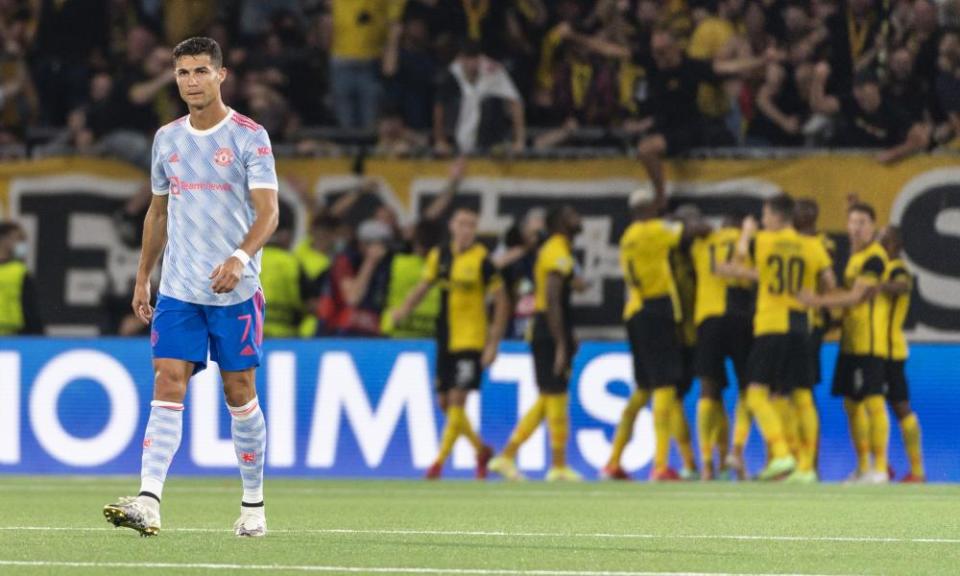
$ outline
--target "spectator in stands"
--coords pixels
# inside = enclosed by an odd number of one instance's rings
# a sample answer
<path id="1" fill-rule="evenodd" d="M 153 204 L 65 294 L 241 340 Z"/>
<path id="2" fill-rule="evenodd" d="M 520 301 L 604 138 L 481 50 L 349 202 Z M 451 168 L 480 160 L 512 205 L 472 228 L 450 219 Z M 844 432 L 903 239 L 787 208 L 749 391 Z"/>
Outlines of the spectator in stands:
<path id="1" fill-rule="evenodd" d="M 327 283 L 317 305 L 322 334 L 342 336 L 379 336 L 381 332 L 381 315 L 386 299 L 389 280 L 393 235 L 393 230 L 387 225 L 377 220 L 369 219 L 362 223 L 357 230 L 357 247 L 349 247 L 335 258 Z"/>
<path id="2" fill-rule="evenodd" d="M 911 124 L 924 123 L 929 123 L 928 112 L 931 108 L 933 95 L 930 79 L 920 77 L 914 74 L 914 56 L 908 48 L 898 48 L 890 56 L 886 81 L 883 87 L 883 97 L 894 108 L 901 111 Z"/>
<path id="3" fill-rule="evenodd" d="M 333 101 L 338 123 L 341 127 L 370 130 L 374 128 L 380 100 L 380 74 L 388 40 L 396 42 L 399 35 L 396 26 L 400 20 L 403 3 L 390 0 L 332 0 L 332 35 L 331 64 Z M 395 52 L 391 47 L 390 54 Z"/>
<path id="4" fill-rule="evenodd" d="M 424 131 L 430 128 L 433 108 L 434 86 L 438 62 L 431 48 L 428 25 L 425 19 L 419 15 L 407 19 L 403 25 L 401 37 L 395 55 L 391 54 L 386 58 L 391 64 L 385 67 L 385 74 L 388 78 L 387 102 L 390 110 L 398 111 L 405 124 L 413 130 Z"/>
<path id="5" fill-rule="evenodd" d="M 86 104 L 72 111 L 68 117 L 67 127 L 56 137 L 38 150 L 37 156 L 51 156 L 67 154 L 85 154 L 110 157 L 125 160 L 145 170 L 149 170 L 150 154 L 150 141 L 147 134 L 132 129 L 124 123 L 124 116 L 117 113 L 118 99 L 123 95 L 117 95 L 112 76 L 104 72 L 98 72 L 91 79 L 89 96 Z"/>
<path id="6" fill-rule="evenodd" d="M 36 122 L 40 113 L 38 96 L 35 89 L 26 60 L 26 48 L 29 42 L 29 13 L 20 10 L 10 14 L 10 22 L 0 21 L 0 74 L 0 157 L 20 154 L 14 150 L 2 151 L 8 146 L 22 141 L 28 127 Z"/>
<path id="7" fill-rule="evenodd" d="M 741 59 L 705 61 L 686 57 L 673 33 L 667 30 L 658 30 L 651 38 L 651 61 L 648 68 L 649 115 L 645 124 L 651 131 L 638 143 L 638 156 L 648 172 L 658 202 L 662 202 L 665 197 L 665 185 L 662 162 L 664 157 L 681 154 L 692 148 L 704 145 L 707 136 L 702 129 L 704 125 L 697 101 L 697 89 L 702 80 L 735 75 L 758 68 L 778 60 L 779 55 L 771 51 L 760 57 L 750 57 Z"/>
<path id="8" fill-rule="evenodd" d="M 295 215 L 289 204 L 281 200 L 279 204 L 278 226 L 270 240 L 262 249 L 260 278 L 264 299 L 268 301 L 270 308 L 263 325 L 263 336 L 270 338 L 294 338 L 298 336 L 302 319 L 305 311 L 304 294 L 307 290 L 308 279 L 296 255 L 290 250 L 293 240 Z"/>
<path id="9" fill-rule="evenodd" d="M 12 221 L 0 222 L 0 336 L 21 335 L 34 335 L 43 334 L 44 328 L 39 311 L 36 286 L 26 263 L 29 247 L 25 232 L 21 225 Z"/>
<path id="10" fill-rule="evenodd" d="M 706 61 L 713 61 L 719 59 L 732 59 L 738 47 L 737 27 L 741 26 L 745 4 L 744 0 L 716 0 L 706 4 L 711 7 L 709 16 L 697 23 L 689 42 L 687 53 L 690 58 Z M 697 91 L 697 104 L 702 117 L 711 133 L 707 138 L 708 142 L 718 145 L 733 145 L 734 135 L 739 133 L 740 116 L 735 100 L 739 85 L 735 80 L 706 76 L 700 84 Z M 763 46 L 758 48 L 761 55 L 769 46 Z M 725 127 L 724 122 L 728 115 L 732 116 Z M 734 84 L 725 86 L 724 80 L 729 80 L 728 84 Z"/>
<path id="11" fill-rule="evenodd" d="M 394 313 L 403 305 L 407 297 L 421 282 L 427 255 L 431 249 L 440 243 L 442 236 L 442 228 L 437 220 L 424 220 L 416 224 L 413 234 L 411 251 L 394 255 L 390 265 L 389 284 L 385 308 L 382 315 L 381 326 L 384 335 L 395 338 L 428 338 L 434 335 L 436 327 L 436 320 L 440 310 L 440 295 L 438 287 L 434 286 L 413 310 L 403 320 L 396 322 Z"/>
<path id="12" fill-rule="evenodd" d="M 756 96 L 754 112 L 747 129 L 747 143 L 752 146 L 777 146 L 781 147 L 798 146 L 804 143 L 802 129 L 810 113 L 808 102 L 809 86 L 808 78 L 812 72 L 810 66 L 795 67 L 791 62 L 780 64 L 771 64 L 767 66 L 764 81 Z"/>
<path id="13" fill-rule="evenodd" d="M 392 105 L 386 105 L 378 123 L 378 137 L 375 149 L 375 154 L 391 157 L 397 157 L 408 156 L 429 150 L 429 142 L 425 134 L 420 133 L 407 127 L 399 109 Z"/>
<path id="14" fill-rule="evenodd" d="M 107 0 L 39 0 L 32 2 L 36 31 L 30 51 L 32 74 L 40 98 L 43 121 L 48 125 L 63 126 L 69 113 L 82 103 L 85 96 L 92 64 L 105 65 L 109 38 L 107 27 Z"/>
<path id="15" fill-rule="evenodd" d="M 944 34 L 939 47 L 938 72 L 936 79 L 936 94 L 939 107 L 946 119 L 945 123 L 938 131 L 937 141 L 943 143 L 960 135 L 960 33 L 952 31 Z"/>
<path id="16" fill-rule="evenodd" d="M 466 42 L 457 58 L 449 67 L 449 72 L 442 82 L 434 109 L 433 131 L 435 152 L 440 155 L 448 155 L 452 150 L 447 136 L 448 118 L 454 119 L 453 126 L 457 148 L 461 154 L 469 154 L 502 142 L 504 134 L 499 130 L 505 106 L 509 112 L 509 118 L 512 128 L 512 152 L 524 151 L 526 139 L 525 116 L 522 99 L 509 75 L 501 65 L 481 54 L 479 46 L 476 42 Z"/>
<path id="17" fill-rule="evenodd" d="M 913 124 L 904 112 L 895 108 L 884 97 L 875 73 L 871 70 L 864 70 L 857 74 L 852 91 L 839 97 L 825 94 L 825 89 L 832 69 L 825 61 L 816 66 L 811 98 L 811 105 L 816 112 L 833 115 L 840 114 L 841 118 L 835 141 L 838 146 L 850 148 L 885 148 L 877 156 L 878 161 L 886 163 L 898 160 L 923 149 L 927 143 L 927 132 L 923 124 Z"/>
<path id="18" fill-rule="evenodd" d="M 168 47 L 158 46 L 151 51 L 144 61 L 131 64 L 123 70 L 117 83 L 118 98 L 116 112 L 120 124 L 130 129 L 152 135 L 158 127 L 171 121 L 181 115 L 182 110 L 174 90 L 174 70 L 172 66 L 172 52 Z"/>
<path id="19" fill-rule="evenodd" d="M 315 312 L 318 308 L 319 300 L 329 280 L 329 271 L 332 261 L 345 249 L 345 242 L 340 233 L 342 223 L 340 219 L 324 210 L 320 212 L 313 218 L 307 237 L 299 243 L 294 252 L 305 277 L 305 283 L 301 294 L 306 309 Z M 310 313 L 303 318 L 299 332 L 302 337 L 314 337 L 318 330 L 318 320 L 316 314 Z"/>

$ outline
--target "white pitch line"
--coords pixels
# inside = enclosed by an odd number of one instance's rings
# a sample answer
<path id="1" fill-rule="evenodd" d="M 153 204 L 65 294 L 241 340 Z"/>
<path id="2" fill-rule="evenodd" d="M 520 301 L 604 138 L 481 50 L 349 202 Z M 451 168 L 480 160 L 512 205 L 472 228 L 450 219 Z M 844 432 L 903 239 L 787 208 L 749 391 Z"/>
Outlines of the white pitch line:
<path id="1" fill-rule="evenodd" d="M 779 573 L 773 574 L 743 573 L 689 572 L 610 571 L 584 571 L 533 569 L 523 570 L 507 569 L 453 568 L 408 567 L 374 567 L 303 565 L 258 565 L 203 563 L 103 562 L 57 561 L 26 561 L 0 560 L 0 566 L 36 567 L 89 568 L 180 569 L 243 571 L 299 571 L 304 572 L 382 574 L 414 574 L 478 576 L 826 576 L 828 575 Z"/>
<path id="2" fill-rule="evenodd" d="M 325 497 L 347 496 L 380 497 L 406 496 L 445 497 L 467 496 L 472 497 L 546 497 L 643 498 L 647 497 L 689 499 L 713 499 L 732 498 L 740 500 L 759 500 L 814 497 L 819 500 L 847 500 L 858 497 L 873 498 L 877 494 L 870 491 L 872 487 L 867 487 L 865 491 L 852 491 L 840 493 L 821 493 L 812 491 L 790 492 L 777 491 L 765 492 L 678 490 L 650 492 L 645 492 L 642 484 L 638 484 L 635 492 L 616 490 L 581 490 L 577 491 L 557 490 L 524 490 L 505 488 L 470 490 L 445 488 L 379 489 L 270 487 L 268 492 L 273 494 L 299 495 Z M 174 494 L 237 494 L 237 488 L 228 486 L 218 487 L 188 487 L 166 486 L 164 492 Z M 0 492 L 62 492 L 66 489 L 62 485 L 10 485 L 0 484 Z M 897 500 L 947 501 L 956 502 L 957 494 L 896 494 Z M 68 491 L 103 492 L 110 487 L 80 484 L 68 487 Z"/>
<path id="3" fill-rule="evenodd" d="M 359 529 L 332 528 L 328 529 L 271 529 L 270 533 L 292 534 L 371 535 L 513 538 L 543 538 L 548 539 L 563 538 L 586 539 L 657 540 L 713 540 L 736 541 L 803 542 L 936 544 L 960 544 L 960 539 L 930 538 L 867 537 L 764 535 L 687 534 L 680 535 L 633 533 L 576 533 L 542 532 L 476 531 L 390 529 Z M 59 531 L 102 532 L 116 530 L 109 527 L 58 527 L 36 526 L 0 526 L 0 532 Z M 211 528 L 170 528 L 161 530 L 165 532 L 202 533 L 232 533 L 231 529 Z"/>

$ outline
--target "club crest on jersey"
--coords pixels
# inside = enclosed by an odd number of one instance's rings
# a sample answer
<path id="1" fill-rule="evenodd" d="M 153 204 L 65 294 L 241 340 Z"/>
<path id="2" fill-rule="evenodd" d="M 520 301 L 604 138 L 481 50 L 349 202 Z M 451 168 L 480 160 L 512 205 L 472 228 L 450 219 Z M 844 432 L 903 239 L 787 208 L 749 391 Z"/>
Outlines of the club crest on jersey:
<path id="1" fill-rule="evenodd" d="M 222 166 L 227 166 L 231 164 L 234 160 L 234 155 L 231 149 L 225 148 L 218 148 L 214 154 L 214 160 L 217 165 Z"/>

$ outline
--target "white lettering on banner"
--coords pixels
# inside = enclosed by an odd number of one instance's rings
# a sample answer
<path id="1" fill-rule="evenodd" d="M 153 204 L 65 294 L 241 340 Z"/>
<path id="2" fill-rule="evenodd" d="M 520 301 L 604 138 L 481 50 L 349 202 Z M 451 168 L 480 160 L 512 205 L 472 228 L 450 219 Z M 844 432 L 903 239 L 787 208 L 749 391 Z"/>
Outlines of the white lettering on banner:
<path id="1" fill-rule="evenodd" d="M 454 469 L 460 469 L 467 470 L 476 468 L 476 452 L 472 446 L 466 438 L 462 437 L 455 442 L 452 461 Z M 481 429 L 480 410 L 480 394 L 470 394 L 467 399 L 465 409 L 467 416 L 475 431 L 479 434 Z"/>
<path id="2" fill-rule="evenodd" d="M 231 437 L 224 439 L 220 437 L 221 406 L 224 401 L 218 364 L 208 361 L 206 369 L 192 378 L 188 387 L 190 397 L 187 409 L 190 416 L 190 451 L 193 462 L 199 467 L 237 467 L 236 457 Z"/>
<path id="3" fill-rule="evenodd" d="M 579 382 L 579 397 L 585 412 L 597 420 L 615 425 L 619 422 L 622 413 L 627 404 L 627 399 L 621 396 L 611 394 L 607 387 L 610 382 L 618 381 L 633 383 L 632 373 L 633 369 L 630 355 L 625 353 L 608 353 L 594 358 L 583 369 Z M 650 412 L 645 407 L 640 413 L 635 423 L 632 437 L 623 454 L 622 465 L 625 470 L 634 471 L 647 465 L 652 458 L 654 450 L 653 424 Z M 579 452 L 589 464 L 598 470 L 604 466 L 612 448 L 612 443 L 603 429 L 587 428 L 577 432 L 576 441 Z"/>
<path id="4" fill-rule="evenodd" d="M 521 354 L 499 354 L 489 371 L 489 381 L 504 384 L 517 384 L 517 414 L 518 421 L 535 403 L 539 394 L 536 386 L 532 356 L 526 353 Z M 517 460 L 519 468 L 526 470 L 541 470 L 545 468 L 546 437 L 545 426 L 541 424 L 529 439 L 520 449 Z"/>
<path id="5" fill-rule="evenodd" d="M 425 468 L 430 465 L 438 450 L 438 440 L 431 396 L 431 386 L 426 355 L 417 351 L 399 354 L 384 388 L 380 401 L 375 411 L 372 407 L 351 355 L 345 352 L 327 352 L 320 360 L 316 397 L 306 462 L 309 467 L 330 468 L 336 463 L 336 448 L 339 443 L 341 415 L 345 415 L 367 465 L 372 470 L 380 465 L 401 417 L 405 411 L 414 468 Z"/>
<path id="6" fill-rule="evenodd" d="M 39 443 L 52 457 L 65 464 L 81 467 L 102 465 L 115 458 L 129 446 L 137 427 L 139 412 L 139 405 L 136 387 L 126 368 L 111 356 L 95 350 L 75 350 L 58 355 L 46 364 L 34 380 L 29 402 L 29 411 L 34 433 Z M 109 397 L 108 423 L 99 434 L 89 438 L 78 438 L 68 433 L 62 426 L 58 416 L 58 399 L 63 390 L 74 380 L 85 379 L 94 381 L 101 385 Z"/>
<path id="7" fill-rule="evenodd" d="M 1 352 L 0 357 L 0 464 L 14 465 L 20 463 L 21 454 L 20 397 L 21 380 L 20 375 L 20 355 L 16 352 Z"/>
<path id="8" fill-rule="evenodd" d="M 267 459 L 270 467 L 291 467 L 295 466 L 296 449 L 296 355 L 292 352 L 272 352 L 267 357 L 267 410 L 268 442 Z"/>

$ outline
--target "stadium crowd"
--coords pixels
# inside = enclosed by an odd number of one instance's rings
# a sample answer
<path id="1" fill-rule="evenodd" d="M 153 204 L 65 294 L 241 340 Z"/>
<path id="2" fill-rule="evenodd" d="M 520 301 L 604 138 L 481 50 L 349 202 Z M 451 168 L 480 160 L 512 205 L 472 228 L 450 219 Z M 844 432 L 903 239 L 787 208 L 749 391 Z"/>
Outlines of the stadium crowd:
<path id="1" fill-rule="evenodd" d="M 951 141 L 960 123 L 960 3 L 955 0 L 456 0 L 3 0 L 0 4 L 0 144 L 6 155 L 80 153 L 112 155 L 143 163 L 153 130 L 186 112 L 176 95 L 170 63 L 171 46 L 189 35 L 206 34 L 224 46 L 225 64 L 232 73 L 223 87 L 225 102 L 266 126 L 274 141 L 299 154 L 334 152 L 346 143 L 359 142 L 386 154 L 543 150 L 558 146 L 602 146 L 637 151 L 656 177 L 659 157 L 703 146 L 800 146 L 806 144 L 881 149 L 877 159 L 886 162 Z"/>

